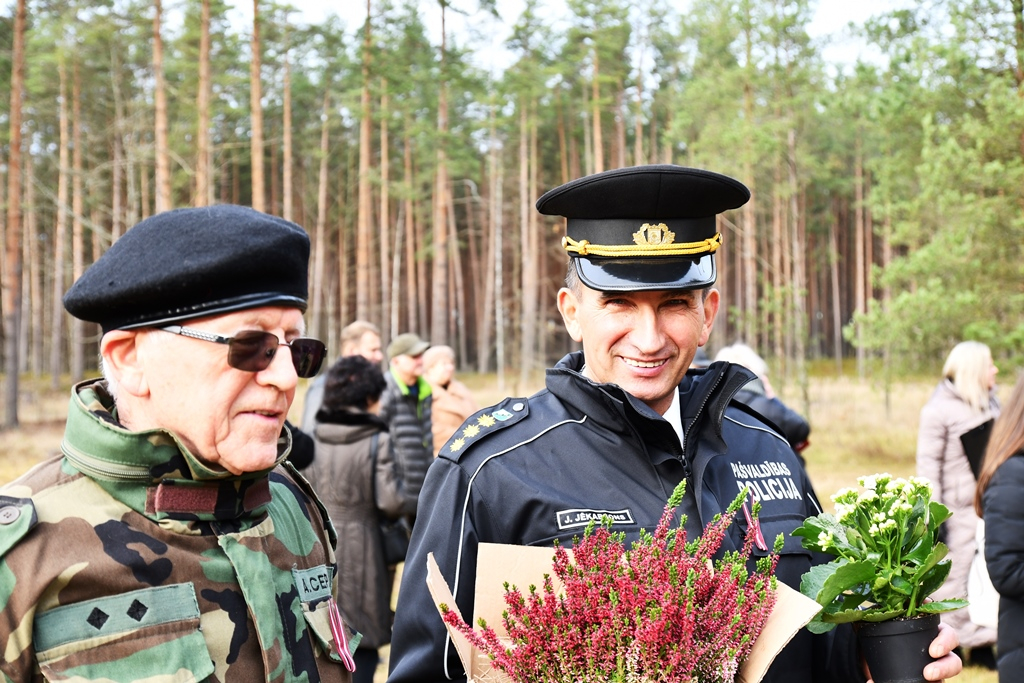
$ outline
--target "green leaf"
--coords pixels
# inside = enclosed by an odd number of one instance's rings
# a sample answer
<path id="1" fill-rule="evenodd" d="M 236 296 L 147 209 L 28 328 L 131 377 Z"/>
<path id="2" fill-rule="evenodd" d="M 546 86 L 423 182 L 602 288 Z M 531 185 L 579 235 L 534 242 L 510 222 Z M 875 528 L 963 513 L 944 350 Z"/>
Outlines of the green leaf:
<path id="1" fill-rule="evenodd" d="M 835 567 L 834 571 L 825 580 L 815 598 L 819 604 L 826 606 L 830 604 L 840 595 L 847 591 L 851 591 L 860 584 L 871 583 L 875 579 L 876 567 L 868 562 L 847 562 Z M 803 581 L 800 588 L 803 592 Z M 839 563 L 831 563 L 825 567 Z"/>
<path id="2" fill-rule="evenodd" d="M 836 627 L 836 623 L 831 623 L 825 622 L 817 617 L 806 625 L 808 631 L 815 634 L 822 634 L 832 630 Z"/>
<path id="3" fill-rule="evenodd" d="M 887 621 L 904 615 L 905 610 L 901 609 L 896 610 L 882 611 L 865 611 L 862 620 L 868 622 L 876 622 Z"/>
<path id="4" fill-rule="evenodd" d="M 919 579 L 921 587 L 919 593 L 918 599 L 921 601 L 942 586 L 951 569 L 951 561 L 945 560 L 937 565 Z"/>
<path id="5" fill-rule="evenodd" d="M 968 606 L 969 602 L 966 599 L 955 598 L 946 600 L 929 602 L 920 606 L 917 611 L 921 613 L 938 613 L 951 611 Z"/>
<path id="6" fill-rule="evenodd" d="M 895 591 L 906 596 L 910 596 L 914 590 L 915 584 L 913 584 L 901 575 L 896 575 L 891 578 L 890 584 Z"/>
<path id="7" fill-rule="evenodd" d="M 844 559 L 824 564 L 814 566 L 801 577 L 800 590 L 802 594 L 816 600 L 826 582 L 841 565 L 847 563 Z"/>
<path id="8" fill-rule="evenodd" d="M 936 501 L 932 501 L 930 504 L 930 526 L 937 530 L 941 524 L 952 516 L 952 514 L 948 507 Z"/>

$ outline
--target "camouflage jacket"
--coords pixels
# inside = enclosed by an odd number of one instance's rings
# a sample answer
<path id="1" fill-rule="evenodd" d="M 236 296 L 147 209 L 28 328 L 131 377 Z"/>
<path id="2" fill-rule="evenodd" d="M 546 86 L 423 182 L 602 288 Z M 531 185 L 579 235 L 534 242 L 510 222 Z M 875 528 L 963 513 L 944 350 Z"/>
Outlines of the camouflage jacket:
<path id="1" fill-rule="evenodd" d="M 238 477 L 206 467 L 166 431 L 131 432 L 119 425 L 102 380 L 79 384 L 72 393 L 61 457 L 44 462 L 0 490 L 0 679 L 6 682 L 72 681 L 259 682 L 350 682 L 334 641 L 330 617 L 336 585 L 335 535 L 326 513 L 305 481 L 287 465 Z M 282 434 L 280 464 L 289 450 L 292 437 L 286 428 Z M 344 639 L 353 652 L 359 637 L 346 630 Z"/>

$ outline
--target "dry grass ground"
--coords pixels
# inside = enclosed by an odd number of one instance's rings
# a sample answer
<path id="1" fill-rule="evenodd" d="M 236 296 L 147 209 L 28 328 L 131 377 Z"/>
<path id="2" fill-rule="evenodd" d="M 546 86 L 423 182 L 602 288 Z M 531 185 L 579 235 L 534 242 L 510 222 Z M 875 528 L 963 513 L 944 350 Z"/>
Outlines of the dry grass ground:
<path id="1" fill-rule="evenodd" d="M 903 476 L 914 473 L 918 414 L 935 384 L 931 381 L 897 383 L 891 387 L 888 400 L 881 387 L 851 378 L 812 379 L 809 389 L 809 414 L 812 427 L 811 445 L 804 453 L 810 475 L 823 502 L 829 506 L 828 496 L 840 488 L 854 484 L 857 476 L 884 471 Z M 40 460 L 58 452 L 67 401 L 66 391 L 54 392 L 27 381 L 20 411 L 22 426 L 17 430 L 0 431 L 0 484 L 11 480 Z M 513 390 L 514 376 L 508 375 L 506 389 L 499 389 L 494 376 L 461 375 L 462 380 L 472 389 L 482 405 L 495 403 L 508 394 L 529 394 Z M 968 666 L 957 680 L 963 683 L 997 683 L 995 673 Z M 290 413 L 296 418 L 301 414 L 302 388 Z M 796 409 L 800 404 L 791 390 L 781 397 Z M 380 683 L 386 678 L 383 664 L 375 680 Z M 535 387 L 544 380 L 538 376 Z"/>

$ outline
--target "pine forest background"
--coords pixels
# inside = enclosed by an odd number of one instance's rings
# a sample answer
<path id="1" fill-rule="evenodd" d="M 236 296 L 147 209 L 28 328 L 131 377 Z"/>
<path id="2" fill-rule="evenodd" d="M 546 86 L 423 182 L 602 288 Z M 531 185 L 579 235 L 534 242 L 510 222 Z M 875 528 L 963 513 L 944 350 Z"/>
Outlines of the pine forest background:
<path id="1" fill-rule="evenodd" d="M 95 370 L 99 330 L 65 315 L 60 296 L 94 259 L 138 220 L 168 208 L 226 202 L 244 204 L 297 221 L 312 238 L 308 329 L 336 350 L 340 327 L 358 317 L 376 322 L 385 340 L 406 330 L 454 347 L 463 370 L 496 374 L 513 391 L 571 348 L 553 301 L 565 269 L 561 220 L 538 215 L 532 204 L 545 190 L 582 175 L 633 164 L 672 163 L 713 169 L 742 179 L 754 196 L 745 207 L 720 218 L 725 244 L 717 259 L 725 312 L 716 324 L 712 347 L 744 339 L 771 360 L 778 379 L 806 387 L 808 362 L 818 359 L 866 378 L 935 369 L 953 344 L 968 337 L 988 343 L 1005 370 L 1024 362 L 1024 0 L 928 0 L 852 27 L 885 59 L 839 68 L 822 57 L 826 44 L 807 35 L 814 5 L 807 0 L 690 0 L 684 13 L 670 0 L 565 0 L 567 19 L 556 19 L 540 0 L 525 0 L 506 44 L 511 64 L 499 74 L 476 66 L 479 40 L 445 29 L 432 41 L 422 16 L 428 5 L 445 19 L 494 14 L 493 0 L 344 0 L 335 15 L 311 26 L 287 3 L 252 0 L 253 24 L 233 25 L 222 0 L 14 0 L 0 19 L 0 200 L 5 426 L 18 424 L 19 377 L 48 378 L 54 387 Z"/>

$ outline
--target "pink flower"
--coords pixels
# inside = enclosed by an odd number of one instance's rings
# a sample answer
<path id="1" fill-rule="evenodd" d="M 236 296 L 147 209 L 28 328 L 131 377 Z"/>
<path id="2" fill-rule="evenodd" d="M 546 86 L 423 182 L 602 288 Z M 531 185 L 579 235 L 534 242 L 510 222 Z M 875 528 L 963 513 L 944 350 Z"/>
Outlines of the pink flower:
<path id="1" fill-rule="evenodd" d="M 688 541 L 683 520 L 675 527 L 672 519 L 684 492 L 685 481 L 673 493 L 653 534 L 642 530 L 640 539 L 627 548 L 622 533 L 613 533 L 607 525 L 589 525 L 582 539 L 575 537 L 572 557 L 562 546 L 556 546 L 552 569 L 562 588 L 557 591 L 551 574 L 544 575 L 542 587 L 529 586 L 526 593 L 506 583 L 504 625 L 509 637 L 504 643 L 485 622 L 476 630 L 444 608 L 444 620 L 464 633 L 473 645 L 492 659 L 492 665 L 518 683 L 681 683 L 685 682 L 718 683 L 732 682 L 774 607 L 775 571 L 781 537 L 776 540 L 776 552 L 754 562 L 752 555 L 756 531 L 751 527 L 740 550 L 726 552 L 715 562 L 729 525 L 749 496 L 744 490 L 724 513 L 710 522 L 699 539 Z"/>

